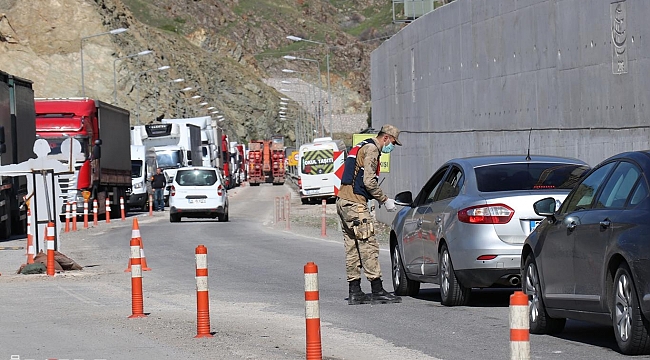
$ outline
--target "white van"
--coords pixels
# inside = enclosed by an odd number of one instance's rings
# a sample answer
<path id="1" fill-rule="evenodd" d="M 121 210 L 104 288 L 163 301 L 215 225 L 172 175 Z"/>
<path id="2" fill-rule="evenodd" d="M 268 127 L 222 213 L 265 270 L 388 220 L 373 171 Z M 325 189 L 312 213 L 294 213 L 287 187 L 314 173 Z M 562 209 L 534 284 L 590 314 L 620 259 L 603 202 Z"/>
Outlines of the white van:
<path id="1" fill-rule="evenodd" d="M 339 181 L 334 172 L 334 151 L 346 151 L 345 143 L 341 140 L 333 140 L 329 137 L 317 138 L 311 143 L 301 145 L 299 151 L 299 170 L 298 179 L 302 204 L 317 202 L 323 199 L 327 199 L 334 198 L 335 194 L 334 190 L 335 186 Z"/>
<path id="2" fill-rule="evenodd" d="M 132 176 L 132 183 L 131 192 L 128 197 L 128 208 L 140 208 L 144 210 L 148 201 L 148 182 L 146 177 L 145 154 L 145 146 L 141 145 L 131 145 L 130 153 L 131 151 Z"/>

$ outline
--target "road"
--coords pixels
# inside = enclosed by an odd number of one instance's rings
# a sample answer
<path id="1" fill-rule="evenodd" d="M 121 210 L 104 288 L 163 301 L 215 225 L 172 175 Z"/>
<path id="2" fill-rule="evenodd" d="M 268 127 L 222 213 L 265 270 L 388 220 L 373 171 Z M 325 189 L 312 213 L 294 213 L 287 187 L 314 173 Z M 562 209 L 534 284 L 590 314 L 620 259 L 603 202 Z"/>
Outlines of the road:
<path id="1" fill-rule="evenodd" d="M 323 239 L 318 228 L 292 222 L 292 230 L 287 231 L 282 223 L 274 224 L 274 199 L 291 191 L 289 186 L 258 186 L 230 190 L 230 222 L 185 219 L 180 223 L 170 224 L 167 213 L 137 214 L 129 218 L 62 235 L 61 251 L 86 267 L 81 271 L 70 271 L 51 278 L 44 275 L 12 275 L 24 259 L 24 250 L 11 250 L 12 246 L 25 246 L 23 238 L 1 243 L 8 250 L 0 250 L 0 302 L 0 359 L 46 359 L 305 359 L 304 285 L 303 268 L 307 262 L 315 262 L 319 268 L 320 309 L 323 356 L 327 359 L 509 359 L 508 301 L 511 290 L 480 290 L 469 306 L 449 308 L 440 305 L 439 291 L 434 285 L 424 286 L 418 298 L 404 298 L 401 304 L 348 306 L 342 239 L 331 227 Z M 566 330 L 558 336 L 531 336 L 532 359 L 583 359 L 598 360 L 627 358 L 615 352 L 616 346 L 611 328 L 568 320 Z M 128 263 L 132 218 L 138 218 L 149 270 L 143 274 L 145 318 L 131 319 L 131 290 L 130 273 L 124 273 Z M 204 244 L 208 252 L 211 329 L 215 338 L 196 339 L 195 247 Z M 383 248 L 380 257 L 386 289 L 391 290 L 389 253 Z M 292 202 L 295 212 L 314 212 L 314 206 L 302 205 L 294 192 Z M 361 287 L 369 293 L 369 283 L 364 280 Z"/>

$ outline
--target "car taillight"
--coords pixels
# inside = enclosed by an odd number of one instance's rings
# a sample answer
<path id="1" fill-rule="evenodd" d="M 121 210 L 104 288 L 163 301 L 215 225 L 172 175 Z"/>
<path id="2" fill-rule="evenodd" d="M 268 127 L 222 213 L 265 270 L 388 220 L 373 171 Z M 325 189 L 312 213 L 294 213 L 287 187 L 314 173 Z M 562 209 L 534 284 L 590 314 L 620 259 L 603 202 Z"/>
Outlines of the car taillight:
<path id="1" fill-rule="evenodd" d="M 170 196 L 175 196 L 175 188 L 173 184 L 170 189 Z"/>
<path id="2" fill-rule="evenodd" d="M 298 184 L 299 188 L 302 188 L 302 182 L 300 178 L 298 180 Z"/>
<path id="3" fill-rule="evenodd" d="M 505 224 L 510 221 L 514 214 L 514 210 L 506 205 L 504 204 L 490 204 L 486 205 L 482 205 L 470 207 L 463 209 L 458 212 L 458 218 L 460 222 L 475 224 Z"/>
<path id="4" fill-rule="evenodd" d="M 223 192 L 222 191 L 223 189 L 221 185 L 219 185 L 217 190 L 218 196 L 222 196 Z"/>

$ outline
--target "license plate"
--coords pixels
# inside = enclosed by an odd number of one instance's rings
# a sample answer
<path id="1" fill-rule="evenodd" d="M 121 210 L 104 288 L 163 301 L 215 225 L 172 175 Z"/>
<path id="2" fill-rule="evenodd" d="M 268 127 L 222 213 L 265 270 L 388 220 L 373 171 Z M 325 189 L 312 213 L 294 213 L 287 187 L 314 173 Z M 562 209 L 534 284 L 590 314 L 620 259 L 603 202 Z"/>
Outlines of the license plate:
<path id="1" fill-rule="evenodd" d="M 206 199 L 188 199 L 188 202 L 191 204 L 202 203 L 206 203 Z"/>
<path id="2" fill-rule="evenodd" d="M 530 223 L 530 232 L 534 232 L 532 231 L 543 221 L 541 220 L 531 220 Z"/>
<path id="3" fill-rule="evenodd" d="M 319 190 L 317 189 L 313 190 L 306 190 L 305 193 L 307 195 L 314 195 L 319 193 Z"/>

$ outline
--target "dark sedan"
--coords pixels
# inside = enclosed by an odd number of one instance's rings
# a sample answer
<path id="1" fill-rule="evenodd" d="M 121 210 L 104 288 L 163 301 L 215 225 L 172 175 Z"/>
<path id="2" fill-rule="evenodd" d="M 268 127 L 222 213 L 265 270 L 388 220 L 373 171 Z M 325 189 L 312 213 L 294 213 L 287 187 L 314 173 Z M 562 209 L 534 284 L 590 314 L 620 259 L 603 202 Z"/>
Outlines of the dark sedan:
<path id="1" fill-rule="evenodd" d="M 558 210 L 554 198 L 538 200 L 534 205 L 535 213 L 546 218 L 525 241 L 521 256 L 523 287 L 529 298 L 530 333 L 549 334 L 562 332 L 567 318 L 612 325 L 620 351 L 625 354 L 650 354 L 650 346 L 650 203 L 648 177 L 650 170 L 650 151 L 638 151 L 619 154 L 604 161 L 589 172 L 566 198 Z"/>

